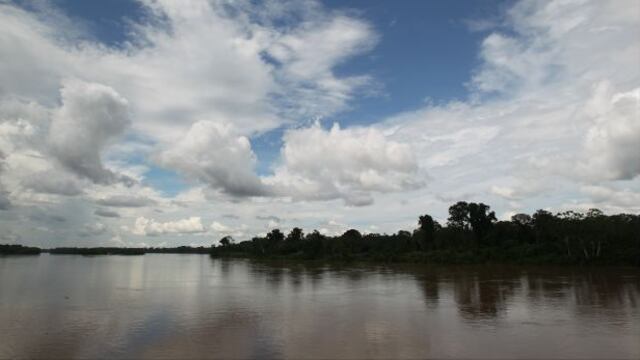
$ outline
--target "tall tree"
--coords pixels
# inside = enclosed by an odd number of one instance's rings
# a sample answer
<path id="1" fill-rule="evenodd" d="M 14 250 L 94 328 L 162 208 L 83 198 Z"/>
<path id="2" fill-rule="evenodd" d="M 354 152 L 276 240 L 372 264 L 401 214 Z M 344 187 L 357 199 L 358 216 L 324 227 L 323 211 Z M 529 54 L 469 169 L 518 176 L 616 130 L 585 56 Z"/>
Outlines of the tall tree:
<path id="1" fill-rule="evenodd" d="M 225 236 L 219 241 L 222 246 L 228 246 L 234 243 L 234 240 L 232 236 Z"/>
<path id="2" fill-rule="evenodd" d="M 476 238 L 477 241 L 482 241 L 486 235 L 491 229 L 494 223 L 497 219 L 494 212 L 490 210 L 490 206 L 482 203 L 468 203 L 468 212 L 469 222 Z"/>
<path id="3" fill-rule="evenodd" d="M 467 229 L 469 224 L 469 204 L 464 201 L 460 201 L 455 204 L 449 207 L 449 217 L 447 223 L 449 227 L 463 229 Z"/>
<path id="4" fill-rule="evenodd" d="M 286 239 L 287 242 L 297 242 L 302 240 L 304 236 L 302 228 L 294 227 L 287 236 Z"/>
<path id="5" fill-rule="evenodd" d="M 278 229 L 273 229 L 272 231 L 267 234 L 266 239 L 267 246 L 270 250 L 278 248 L 279 246 L 283 241 L 285 237 L 283 233 Z"/>
<path id="6" fill-rule="evenodd" d="M 420 249 L 424 250 L 432 244 L 434 243 L 436 229 L 439 225 L 430 215 L 426 214 L 419 217 L 418 223 L 419 227 L 415 234 Z"/>

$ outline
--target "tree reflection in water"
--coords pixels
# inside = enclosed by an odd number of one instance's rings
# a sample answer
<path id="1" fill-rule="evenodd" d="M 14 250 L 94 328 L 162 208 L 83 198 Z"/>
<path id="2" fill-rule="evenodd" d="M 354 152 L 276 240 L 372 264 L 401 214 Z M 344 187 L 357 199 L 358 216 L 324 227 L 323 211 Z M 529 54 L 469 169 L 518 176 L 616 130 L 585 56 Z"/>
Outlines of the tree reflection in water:
<path id="1" fill-rule="evenodd" d="M 508 357 L 639 358 L 640 350 L 637 339 L 640 335 L 640 273 L 634 268 L 479 266 L 433 266 L 402 264 L 386 265 L 216 259 L 195 255 L 148 255 L 134 259 L 122 257 L 87 258 L 43 255 L 37 258 L 1 259 L 0 286 L 0 358 L 69 358 L 106 356 L 110 358 L 377 358 Z"/>

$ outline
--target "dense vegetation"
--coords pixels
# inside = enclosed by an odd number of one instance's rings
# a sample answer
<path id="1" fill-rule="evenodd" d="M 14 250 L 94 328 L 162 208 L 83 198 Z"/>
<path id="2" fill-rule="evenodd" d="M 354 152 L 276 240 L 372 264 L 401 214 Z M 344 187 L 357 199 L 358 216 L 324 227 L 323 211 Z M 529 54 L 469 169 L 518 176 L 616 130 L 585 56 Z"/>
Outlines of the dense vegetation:
<path id="1" fill-rule="evenodd" d="M 36 255 L 41 253 L 41 249 L 34 247 L 30 247 L 19 245 L 15 245 L 5 244 L 7 245 L 0 244 L 0 255 Z"/>
<path id="2" fill-rule="evenodd" d="M 180 247 L 168 248 L 146 248 L 144 249 L 146 253 L 161 253 L 182 254 L 207 254 L 211 251 L 209 247 L 202 247 L 178 246 Z"/>
<path id="3" fill-rule="evenodd" d="M 594 208 L 585 213 L 570 211 L 554 214 L 540 209 L 532 215 L 524 214 L 514 215 L 510 221 L 498 221 L 488 205 L 480 203 L 458 202 L 450 207 L 447 223 L 443 226 L 428 215 L 420 216 L 414 232 L 400 231 L 395 234 L 362 234 L 353 228 L 338 236 L 325 236 L 316 231 L 305 235 L 301 228 L 294 228 L 287 236 L 276 228 L 264 236 L 237 243 L 230 237 L 221 238 L 220 245 L 209 248 L 183 246 L 171 248 L 128 248 L 106 247 L 88 248 L 66 247 L 46 250 L 18 245 L 0 245 L 0 255 L 19 254 L 38 254 L 42 251 L 55 254 L 104 255 L 141 255 L 148 253 L 210 254 L 215 257 L 231 256 L 265 258 L 285 258 L 315 260 L 341 260 L 399 261 L 435 263 L 494 263 L 599 264 L 640 265 L 640 215 L 628 214 L 606 215 Z"/>
<path id="4" fill-rule="evenodd" d="M 48 252 L 52 254 L 66 254 L 89 255 L 145 255 L 145 250 L 141 248 L 128 248 L 106 247 L 83 248 L 71 247 L 62 247 L 58 248 L 50 249 Z"/>
<path id="5" fill-rule="evenodd" d="M 74 247 L 55 248 L 48 251 L 52 254 L 68 254 L 91 255 L 143 255 L 147 253 L 197 254 L 206 254 L 210 252 L 210 248 L 200 247 L 178 246 L 180 247 L 168 248 L 129 248 L 107 247 L 82 248 Z"/>
<path id="6" fill-rule="evenodd" d="M 4 245 L 0 244 L 0 255 L 36 255 L 42 252 L 48 252 L 52 254 L 94 255 L 143 255 L 147 253 L 160 253 L 183 254 L 210 254 L 210 247 L 198 247 L 182 246 L 170 248 L 129 248 L 107 247 L 94 247 L 90 248 L 74 247 L 60 247 L 47 250 L 34 247 L 28 247 L 20 245 Z"/>
<path id="7" fill-rule="evenodd" d="M 532 215 L 524 214 L 514 215 L 510 221 L 498 221 L 488 205 L 480 203 L 459 202 L 449 207 L 449 217 L 444 227 L 427 214 L 419 217 L 417 227 L 413 232 L 401 231 L 395 234 L 364 234 L 352 229 L 339 236 L 325 236 L 316 231 L 305 235 L 300 228 L 295 228 L 286 236 L 276 228 L 263 237 L 255 237 L 251 240 L 237 243 L 230 237 L 223 238 L 218 246 L 211 247 L 211 256 L 279 257 L 307 259 L 395 261 L 446 263 L 496 263 L 617 264 L 640 265 L 640 216 L 631 214 L 605 215 L 599 210 L 593 209 L 585 213 L 569 211 L 555 214 L 540 209 Z"/>

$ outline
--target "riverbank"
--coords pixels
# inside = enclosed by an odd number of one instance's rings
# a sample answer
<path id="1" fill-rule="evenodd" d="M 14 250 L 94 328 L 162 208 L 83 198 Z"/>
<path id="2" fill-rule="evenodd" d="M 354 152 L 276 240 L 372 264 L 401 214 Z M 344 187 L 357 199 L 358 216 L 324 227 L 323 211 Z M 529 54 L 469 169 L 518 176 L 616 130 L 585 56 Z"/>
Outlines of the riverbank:
<path id="1" fill-rule="evenodd" d="M 248 252 L 234 251 L 234 246 L 194 247 L 183 246 L 172 248 L 129 248 L 107 247 L 83 248 L 67 247 L 63 248 L 43 249 L 18 245 L 0 245 L 0 255 L 4 256 L 15 255 L 38 255 L 42 253 L 49 253 L 53 255 L 71 255 L 94 256 L 114 255 L 137 256 L 148 254 L 192 254 L 209 255 L 213 258 L 227 258 L 278 261 L 299 261 L 311 263 L 354 263 L 358 262 L 380 264 L 401 263 L 446 265 L 467 264 L 487 264 L 496 265 L 501 264 L 524 265 L 578 265 L 601 266 L 640 266 L 640 262 L 622 258 L 615 262 L 608 258 L 598 258 L 588 261 L 581 257 L 571 257 L 561 254 L 545 253 L 527 245 L 513 248 L 490 247 L 473 249 L 454 249 L 423 251 L 416 251 L 393 253 L 336 253 L 325 255 L 311 255 L 302 251 L 285 254 L 256 254 Z"/>
<path id="2" fill-rule="evenodd" d="M 283 255 L 270 255 L 258 256 L 237 252 L 221 253 L 211 252 L 210 257 L 221 259 L 243 259 L 273 261 L 299 261 L 307 263 L 334 263 L 349 264 L 354 263 L 391 264 L 399 263 L 404 264 L 462 265 L 553 265 L 572 266 L 576 265 L 599 266 L 625 266 L 640 267 L 640 263 L 629 261 L 612 262 L 601 259 L 595 259 L 589 262 L 583 259 L 549 254 L 523 254 L 519 251 L 499 251 L 489 248 L 478 251 L 460 251 L 446 250 L 427 252 L 421 252 L 417 251 L 408 253 L 387 255 L 383 254 L 360 254 L 338 255 L 311 258 L 302 253 Z"/>
<path id="3" fill-rule="evenodd" d="M 0 244 L 0 255 L 39 255 L 42 251 L 42 249 L 35 247 L 31 247 L 19 245 L 9 244 Z"/>
<path id="4" fill-rule="evenodd" d="M 184 254 L 210 254 L 210 248 L 206 247 L 194 247 L 184 246 L 169 248 L 138 248 L 116 247 L 63 247 L 48 249 L 43 249 L 35 247 L 30 247 L 19 245 L 0 245 L 0 255 L 38 255 L 41 253 L 49 253 L 53 255 L 83 255 L 87 256 L 108 255 L 143 255 L 149 253 Z"/>

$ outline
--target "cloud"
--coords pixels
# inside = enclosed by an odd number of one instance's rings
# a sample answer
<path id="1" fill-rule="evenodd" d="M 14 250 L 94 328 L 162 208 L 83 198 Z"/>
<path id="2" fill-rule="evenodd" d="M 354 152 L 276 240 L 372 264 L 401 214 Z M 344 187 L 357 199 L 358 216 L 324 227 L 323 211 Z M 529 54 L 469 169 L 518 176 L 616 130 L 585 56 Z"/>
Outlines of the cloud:
<path id="1" fill-rule="evenodd" d="M 347 204 L 358 206 L 372 204 L 372 192 L 396 192 L 420 187 L 423 181 L 418 176 L 418 165 L 410 146 L 389 140 L 381 131 L 374 128 L 357 128 L 341 129 L 337 123 L 329 130 L 323 129 L 318 123 L 310 127 L 291 130 L 284 135 L 284 144 L 281 151 L 282 165 L 275 170 L 274 176 L 264 180 L 276 188 L 282 194 L 304 199 L 328 199 L 343 198 Z"/>
<path id="2" fill-rule="evenodd" d="M 396 115 L 376 127 L 393 131 L 390 139 L 413 147 L 420 166 L 430 175 L 429 192 L 433 194 L 445 194 L 453 189 L 472 198 L 490 195 L 488 202 L 496 202 L 509 209 L 515 199 L 525 209 L 530 211 L 540 207 L 559 206 L 581 196 L 577 191 L 582 183 L 606 184 L 610 181 L 634 181 L 638 174 L 640 134 L 638 130 L 639 108 L 636 89 L 640 83 L 640 71 L 636 63 L 640 56 L 640 45 L 632 34 L 640 33 L 640 11 L 623 11 L 624 6 L 638 10 L 638 4 L 631 2 L 616 6 L 606 2 L 521 1 L 513 4 L 505 13 L 504 26 L 488 34 L 482 42 L 478 65 L 469 83 L 470 100 L 428 105 L 421 109 Z"/>
<path id="3" fill-rule="evenodd" d="M 67 80 L 61 89 L 62 107 L 53 115 L 49 136 L 49 141 L 53 155 L 58 159 L 63 166 L 80 176 L 102 184 L 112 183 L 117 177 L 113 172 L 105 168 L 102 162 L 101 156 L 106 147 L 121 136 L 129 124 L 129 120 L 127 112 L 127 101 L 112 88 L 100 84 L 83 82 L 78 80 Z"/>
<path id="4" fill-rule="evenodd" d="M 559 87 L 581 84 L 607 79 L 614 83 L 629 82 L 629 72 L 617 72 L 610 69 L 623 68 L 632 69 L 640 53 L 635 39 L 638 28 L 638 18 L 637 5 L 632 0 L 616 4 L 598 1 L 553 1 L 539 2 L 526 0 L 517 2 L 506 11 L 505 30 L 491 32 L 481 43 L 480 57 L 481 63 L 471 80 L 473 89 L 483 92 L 495 92 L 507 95 L 522 94 L 528 96 L 542 96 L 540 90 Z M 564 94 L 563 99 L 568 98 L 571 94 Z M 612 52 L 617 54 L 611 58 Z"/>
<path id="5" fill-rule="evenodd" d="M 101 217 L 114 218 L 119 218 L 120 216 L 117 212 L 103 209 L 96 209 L 94 212 L 94 214 Z"/>
<path id="6" fill-rule="evenodd" d="M 587 114 L 592 120 L 593 124 L 589 129 L 585 137 L 584 146 L 585 152 L 583 161 L 578 165 L 581 173 L 592 179 L 628 180 L 640 175 L 640 88 L 627 92 L 613 94 L 609 83 L 603 82 L 596 87 L 594 96 L 589 103 L 586 110 Z"/>
<path id="7" fill-rule="evenodd" d="M 216 221 L 214 221 L 211 226 L 211 229 L 214 231 L 224 233 L 229 232 L 231 229 L 227 226 L 220 223 Z"/>
<path id="8" fill-rule="evenodd" d="M 178 171 L 187 177 L 234 196 L 290 196 L 301 199 L 328 199 L 343 198 L 349 205 L 360 206 L 372 204 L 371 192 L 390 192 L 419 188 L 423 182 L 417 178 L 417 165 L 409 146 L 389 141 L 382 132 L 373 128 L 341 129 L 336 123 L 331 130 L 323 130 L 319 124 L 306 128 L 293 129 L 286 132 L 281 153 L 282 166 L 276 169 L 275 174 L 261 179 L 255 173 L 256 157 L 247 138 L 235 134 L 234 128 L 228 124 L 209 121 L 201 121 L 194 124 L 181 140 L 157 156 L 158 164 Z"/>
<path id="9" fill-rule="evenodd" d="M 502 186 L 492 186 L 490 192 L 497 195 L 511 200 L 515 200 L 520 198 L 520 197 L 516 190 L 510 187 Z"/>
<path id="10" fill-rule="evenodd" d="M 347 59 L 370 50 L 377 42 L 378 37 L 369 23 L 358 19 L 342 15 L 328 16 L 313 20 L 275 39 L 266 52 L 280 64 L 278 76 L 287 86 L 282 98 L 289 109 L 298 115 L 309 118 L 326 116 L 345 108 L 356 91 L 366 86 L 373 87 L 374 81 L 370 76 L 362 75 L 339 78 L 335 75 L 333 68 Z"/>
<path id="11" fill-rule="evenodd" d="M 286 64 L 285 68 L 287 73 L 291 76 L 301 80 L 314 80 L 334 77 L 330 74 L 334 66 L 353 56 L 371 49 L 377 43 L 375 33 L 369 24 L 357 19 L 340 15 L 333 17 L 328 17 L 317 22 L 308 23 L 278 38 L 268 50 L 271 56 L 281 63 Z M 325 85 L 320 81 L 319 86 Z"/>
<path id="12" fill-rule="evenodd" d="M 134 214 L 155 224 L 159 212 L 185 220 L 196 212 L 219 218 L 231 213 L 247 224 L 246 234 L 264 231 L 265 222 L 256 213 L 289 219 L 294 212 L 299 226 L 332 229 L 323 221 L 334 218 L 345 224 L 376 224 L 382 232 L 415 227 L 415 215 L 426 212 L 445 220 L 447 205 L 461 199 L 487 202 L 499 213 L 576 205 L 597 206 L 614 211 L 637 212 L 638 172 L 637 90 L 640 86 L 639 5 L 634 1 L 521 1 L 509 3 L 500 17 L 489 17 L 495 28 L 478 22 L 483 31 L 476 66 L 468 82 L 469 98 L 435 104 L 393 115 L 374 125 L 329 129 L 303 126 L 316 116 L 330 118 L 354 105 L 354 100 L 380 88 L 372 74 L 353 72 L 358 66 L 337 67 L 371 50 L 380 37 L 364 13 L 330 11 L 313 2 L 250 4 L 246 2 L 189 2 L 157 1 L 142 3 L 148 16 L 128 23 L 126 42 L 112 46 L 100 43 L 76 22 L 44 12 L 32 13 L 7 2 L 0 5 L 0 148 L 3 155 L 0 181 L 0 227 L 21 234 L 23 241 L 44 244 L 51 238 L 71 239 L 98 214 L 100 202 L 122 213 L 122 218 L 108 218 L 109 226 L 123 225 Z M 248 145 L 253 137 L 274 129 L 284 129 L 283 145 L 269 175 L 255 175 L 256 157 L 262 157 L 262 150 Z M 173 197 L 150 188 L 157 166 L 180 173 L 192 187 Z M 120 181 L 123 174 L 140 181 L 126 189 Z M 69 220 L 63 222 L 41 215 L 42 209 Z M 89 129 L 97 134 L 86 141 L 78 136 Z M 114 128 L 102 121 L 119 113 Z M 387 155 L 390 148 L 399 149 L 397 157 Z M 342 200 L 350 205 L 371 205 L 358 208 L 342 206 Z M 235 222 L 222 225 L 236 230 Z M 87 115 L 83 109 L 99 110 Z"/>
<path id="13" fill-rule="evenodd" d="M 267 220 L 271 221 L 280 222 L 282 221 L 282 219 L 276 216 L 271 215 L 267 216 L 261 215 L 257 215 L 255 218 L 259 220 Z"/>
<path id="14" fill-rule="evenodd" d="M 200 217 L 192 217 L 185 219 L 165 222 L 161 222 L 143 217 L 138 217 L 135 221 L 134 226 L 131 232 L 136 235 L 151 236 L 170 234 L 194 234 L 207 232 L 205 228 L 202 224 Z"/>
<path id="15" fill-rule="evenodd" d="M 155 138 L 174 141 L 173 135 L 203 119 L 233 119 L 234 125 L 247 133 L 271 129 L 283 124 L 315 116 L 327 116 L 345 109 L 350 99 L 372 81 L 367 75 L 337 76 L 335 68 L 346 60 L 369 50 L 375 44 L 377 36 L 369 23 L 351 16 L 328 12 L 321 5 L 309 3 L 313 11 L 304 6 L 288 6 L 291 11 L 276 21 L 265 19 L 266 9 L 259 6 L 243 7 L 241 2 L 220 4 L 202 1 L 178 5 L 170 1 L 159 1 L 150 6 L 150 14 L 156 20 L 134 26 L 133 33 L 145 46 L 129 49 L 127 53 L 110 52 L 106 58 L 95 59 L 95 54 L 83 54 L 96 63 L 96 68 L 107 76 L 98 76 L 131 99 L 134 111 L 141 117 L 135 126 Z M 261 17 L 265 22 L 251 21 Z M 275 23 L 287 23 L 277 27 Z M 180 120 L 175 122 L 178 113 Z"/>
<path id="16" fill-rule="evenodd" d="M 52 214 L 45 210 L 41 209 L 34 209 L 34 211 L 28 215 L 30 219 L 42 223 L 46 224 L 53 223 L 60 223 L 67 222 L 68 219 L 64 216 L 59 214 Z"/>
<path id="17" fill-rule="evenodd" d="M 107 226 L 99 222 L 96 223 L 92 224 L 85 224 L 85 225 L 82 230 L 81 229 L 78 233 L 79 236 L 83 237 L 98 236 L 103 234 L 107 232 Z"/>
<path id="18" fill-rule="evenodd" d="M 221 223 L 216 221 L 211 224 L 210 228 L 212 231 L 221 236 L 225 236 L 229 235 L 235 237 L 240 237 L 244 236 L 246 231 L 248 227 L 243 224 L 237 227 L 232 227 Z"/>
<path id="19" fill-rule="evenodd" d="M 232 125 L 205 121 L 201 121 L 194 124 L 184 137 L 173 146 L 159 155 L 158 162 L 164 166 L 175 169 L 190 178 L 194 178 L 215 189 L 219 189 L 234 196 L 253 196 L 265 194 L 265 190 L 260 180 L 254 172 L 256 157 L 251 148 L 250 142 L 246 137 L 235 135 Z"/>
<path id="20" fill-rule="evenodd" d="M 8 197 L 9 194 L 4 189 L 2 182 L 0 182 L 0 210 L 7 210 L 11 207 L 11 203 Z M 5 156 L 1 150 L 0 152 L 0 174 L 1 177 L 3 171 L 4 171 L 4 164 Z M 0 176 L 0 180 L 2 179 L 2 176 L 1 178 Z"/>
<path id="21" fill-rule="evenodd" d="M 634 191 L 631 189 L 624 189 L 620 190 L 603 186 L 588 185 L 581 188 L 582 192 L 590 196 L 595 206 L 603 206 L 617 212 L 623 211 L 640 212 L 640 192 Z"/>
<path id="22" fill-rule="evenodd" d="M 517 201 L 530 198 L 543 191 L 547 191 L 549 190 L 548 186 L 544 185 L 533 179 L 528 181 L 523 181 L 523 179 L 506 177 L 505 179 L 493 179 L 494 184 L 504 182 L 509 185 L 492 185 L 489 190 L 490 194 L 496 195 L 510 201 Z"/>
<path id="23" fill-rule="evenodd" d="M 349 229 L 348 225 L 334 219 L 329 219 L 331 220 L 326 221 L 320 225 L 320 229 L 318 230 L 321 234 L 329 236 L 337 236 L 342 234 Z"/>
<path id="24" fill-rule="evenodd" d="M 329 12 L 318 3 L 288 4 L 279 11 L 272 5 L 246 7 L 242 2 L 221 4 L 204 1 L 196 1 L 178 5 L 171 1 L 141 2 L 146 11 L 145 19 L 128 23 L 128 41 L 117 47 L 108 47 L 98 43 L 82 28 L 55 9 L 32 12 L 7 4 L 1 4 L 0 56 L 3 60 L 0 75 L 1 91 L 13 97 L 31 100 L 52 109 L 59 101 L 58 91 L 62 87 L 62 108 L 54 111 L 49 138 L 53 154 L 65 168 L 98 184 L 108 184 L 120 178 L 105 166 L 102 159 L 108 146 L 127 131 L 154 143 L 160 153 L 166 151 L 170 154 L 183 135 L 201 120 L 232 124 L 240 131 L 225 142 L 234 142 L 239 137 L 308 119 L 309 115 L 330 115 L 344 109 L 357 90 L 372 83 L 367 75 L 337 76 L 334 68 L 350 58 L 369 50 L 375 42 L 376 34 L 368 22 L 348 15 Z M 240 175 L 234 165 L 222 175 L 204 176 L 233 195 L 257 194 L 255 175 L 249 173 L 237 188 L 228 185 L 223 178 L 229 174 Z M 201 175 L 211 170 L 190 168 Z"/>
<path id="25" fill-rule="evenodd" d="M 41 140 L 39 129 L 44 121 L 42 120 L 48 120 L 48 112 L 41 107 L 33 103 L 28 103 L 17 101 L 0 100 L 0 151 L 3 153 L 2 158 L 5 159 L 13 153 L 25 149 L 40 150 Z"/>
<path id="26" fill-rule="evenodd" d="M 136 208 L 148 206 L 156 204 L 154 200 L 145 196 L 114 195 L 104 198 L 95 200 L 96 203 L 100 205 L 111 207 Z"/>
<path id="27" fill-rule="evenodd" d="M 7 192 L 0 189 L 0 210 L 7 210 L 11 207 L 11 203 L 8 197 L 8 193 Z"/>
<path id="28" fill-rule="evenodd" d="M 13 243 L 17 243 L 22 239 L 21 235 L 11 231 L 7 232 L 4 232 L 0 234 L 0 243 L 5 244 L 9 243 L 9 244 Z"/>
<path id="29" fill-rule="evenodd" d="M 470 31 L 475 32 L 482 32 L 492 30 L 500 26 L 498 19 L 483 18 L 479 18 L 475 19 L 471 18 L 469 19 L 464 19 L 461 21 Z"/>
<path id="30" fill-rule="evenodd" d="M 0 21 L 3 25 L 0 31 L 0 73 L 0 95 L 34 99 L 51 104 L 51 93 L 57 90 L 59 86 L 59 79 L 61 67 L 65 66 L 66 58 L 64 50 L 59 48 L 49 36 L 51 31 L 51 24 L 47 24 L 31 14 L 17 7 L 4 3 L 0 7 Z M 62 29 L 58 32 L 63 34 L 67 32 Z"/>
<path id="31" fill-rule="evenodd" d="M 250 137 L 268 130 L 308 121 L 311 116 L 330 116 L 346 109 L 355 96 L 368 92 L 376 82 L 366 74 L 339 75 L 335 67 L 373 48 L 378 36 L 369 22 L 345 12 L 328 11 L 320 3 L 310 2 L 245 7 L 243 2 L 223 4 L 201 0 L 179 5 L 171 1 L 141 2 L 146 12 L 144 19 L 132 19 L 127 25 L 126 41 L 116 46 L 102 44 L 82 27 L 59 11 L 23 9 L 13 4 L 0 4 L 0 119 L 0 125 L 9 128 L 6 136 L 0 135 L 0 150 L 7 155 L 7 170 L 0 175 L 2 196 L 16 204 L 9 216 L 20 216 L 20 209 L 45 204 L 53 211 L 64 209 L 73 225 L 88 223 L 85 214 L 106 215 L 94 209 L 95 204 L 111 207 L 130 207 L 150 218 L 149 212 L 173 207 L 174 202 L 147 196 L 143 184 L 132 184 L 131 178 L 145 182 L 145 172 L 135 169 L 160 165 L 184 175 L 187 181 L 207 184 L 207 202 L 188 203 L 184 206 L 200 206 L 210 212 L 208 201 L 214 198 L 236 213 L 216 192 L 237 196 L 274 195 L 254 172 L 256 158 L 249 144 Z M 200 147 L 189 147 L 200 129 L 206 135 Z M 51 226 L 49 231 L 78 231 Z M 130 191 L 121 190 L 123 180 L 131 186 Z M 123 152 L 123 141 L 133 151 Z M 186 165 L 177 157 L 186 154 Z M 46 239 L 48 234 L 32 237 Z M 207 161 L 212 156 L 218 164 Z"/>
<path id="32" fill-rule="evenodd" d="M 74 178 L 62 172 L 57 172 L 53 170 L 48 170 L 33 175 L 22 181 L 21 185 L 29 189 L 40 193 L 61 195 L 68 196 L 73 196 L 83 194 L 82 184 Z"/>

